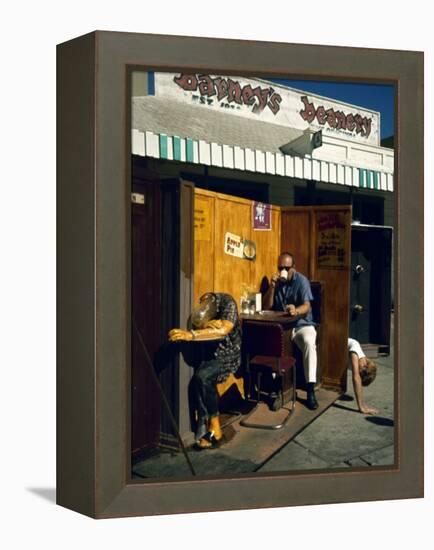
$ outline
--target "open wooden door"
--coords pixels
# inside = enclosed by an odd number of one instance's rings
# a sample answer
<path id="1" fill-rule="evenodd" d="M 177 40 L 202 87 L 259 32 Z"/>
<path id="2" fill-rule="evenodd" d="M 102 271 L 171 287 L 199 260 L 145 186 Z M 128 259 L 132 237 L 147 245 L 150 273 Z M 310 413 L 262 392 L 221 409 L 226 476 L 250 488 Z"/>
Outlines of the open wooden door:
<path id="1" fill-rule="evenodd" d="M 296 269 L 307 276 L 312 281 L 320 281 L 323 286 L 323 317 L 321 323 L 321 340 L 319 348 L 319 360 L 320 378 L 324 387 L 345 391 L 347 378 L 348 354 L 347 344 L 349 319 L 351 244 L 351 206 L 317 206 L 281 207 L 281 250 L 293 253 L 296 261 Z"/>
<path id="2" fill-rule="evenodd" d="M 135 324 L 140 333 L 153 365 L 147 362 L 136 331 L 132 330 L 132 394 L 132 449 L 133 457 L 148 449 L 163 445 L 177 447 L 178 441 L 167 411 L 163 406 L 160 391 L 149 368 L 155 368 L 163 391 L 183 438 L 191 437 L 187 396 L 192 371 L 168 343 L 168 331 L 175 327 L 185 327 L 192 308 L 193 246 L 193 212 L 194 188 L 191 184 L 175 179 L 164 179 L 140 171 L 140 167 L 135 167 L 132 190 L 135 195 L 132 209 L 132 313 Z"/>
<path id="3" fill-rule="evenodd" d="M 160 231 L 161 217 L 160 210 L 161 196 L 159 181 L 137 179 L 133 180 L 133 190 L 138 201 L 132 204 L 132 285 L 131 292 L 133 319 L 143 339 L 149 354 L 152 360 L 161 343 L 160 330 L 161 261 L 161 238 Z M 131 391 L 132 409 L 132 453 L 156 446 L 160 440 L 161 399 L 136 332 L 132 330 L 132 351 L 132 387 Z"/>

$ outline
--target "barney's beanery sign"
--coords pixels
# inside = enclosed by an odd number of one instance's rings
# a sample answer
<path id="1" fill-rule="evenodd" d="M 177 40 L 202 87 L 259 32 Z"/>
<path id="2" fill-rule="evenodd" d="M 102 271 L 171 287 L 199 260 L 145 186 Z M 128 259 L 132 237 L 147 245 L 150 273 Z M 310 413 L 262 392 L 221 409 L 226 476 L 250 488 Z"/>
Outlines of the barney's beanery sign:
<path id="1" fill-rule="evenodd" d="M 315 131 L 322 130 L 323 134 L 347 139 L 364 144 L 380 145 L 380 113 L 365 108 L 311 94 L 277 83 L 260 79 L 223 75 L 214 75 L 206 73 L 159 73 L 155 74 L 155 95 L 166 100 L 200 107 L 206 109 L 217 110 L 226 114 L 257 120 L 301 130 L 311 129 Z"/>

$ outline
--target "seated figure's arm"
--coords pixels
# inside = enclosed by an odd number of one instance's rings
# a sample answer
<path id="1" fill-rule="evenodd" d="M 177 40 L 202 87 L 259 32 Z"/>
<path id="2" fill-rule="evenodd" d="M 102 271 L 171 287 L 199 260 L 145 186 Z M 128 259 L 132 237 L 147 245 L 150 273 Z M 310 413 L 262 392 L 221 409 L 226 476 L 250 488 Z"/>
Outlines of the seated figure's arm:
<path id="1" fill-rule="evenodd" d="M 310 301 L 306 301 L 301 305 L 296 307 L 294 304 L 290 304 L 286 306 L 287 311 L 292 315 L 305 315 L 311 311 L 311 306 Z"/>
<path id="2" fill-rule="evenodd" d="M 196 340 L 207 339 L 211 337 L 224 337 L 233 329 L 234 325 L 233 323 L 227 320 L 211 320 L 206 324 L 205 328 L 190 331 L 179 329 L 180 328 L 172 329 L 169 333 L 169 340 L 174 341 L 183 340 L 187 341 Z"/>
<path id="3" fill-rule="evenodd" d="M 311 305 L 310 301 L 306 301 L 301 305 L 296 307 L 296 314 L 299 315 L 305 315 L 311 311 Z"/>
<path id="4" fill-rule="evenodd" d="M 234 325 L 231 321 L 225 320 L 210 320 L 206 325 L 204 329 L 193 330 L 192 332 L 195 339 L 199 340 L 203 338 L 208 338 L 212 336 L 226 336 L 233 329 Z"/>

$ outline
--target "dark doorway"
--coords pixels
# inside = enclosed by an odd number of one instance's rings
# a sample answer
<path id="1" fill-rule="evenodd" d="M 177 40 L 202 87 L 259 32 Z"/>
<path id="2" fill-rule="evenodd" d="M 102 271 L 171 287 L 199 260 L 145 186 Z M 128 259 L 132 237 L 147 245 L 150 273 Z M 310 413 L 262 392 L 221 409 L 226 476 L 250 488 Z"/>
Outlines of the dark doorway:
<path id="1" fill-rule="evenodd" d="M 182 178 L 194 183 L 196 187 L 206 189 L 211 191 L 230 195 L 252 200 L 268 203 L 269 201 L 269 184 L 249 181 L 244 181 L 219 177 L 213 177 L 205 173 L 205 175 L 200 175 L 188 173 L 181 173 Z"/>
<path id="2" fill-rule="evenodd" d="M 318 189 L 315 181 L 308 181 L 303 186 L 295 185 L 294 190 L 294 205 L 298 206 L 315 205 L 338 205 L 347 204 L 352 205 L 352 218 L 362 224 L 371 225 L 384 225 L 384 197 L 380 196 L 372 196 L 361 194 L 357 188 L 341 186 L 342 190 L 337 191 L 335 184 L 330 185 L 330 189 Z"/>
<path id="3" fill-rule="evenodd" d="M 352 263 L 350 295 L 350 336 L 365 344 L 369 343 L 378 345 L 384 353 L 389 353 L 390 345 L 390 329 L 392 296 L 391 273 L 392 251 L 392 228 L 370 226 L 352 225 Z"/>

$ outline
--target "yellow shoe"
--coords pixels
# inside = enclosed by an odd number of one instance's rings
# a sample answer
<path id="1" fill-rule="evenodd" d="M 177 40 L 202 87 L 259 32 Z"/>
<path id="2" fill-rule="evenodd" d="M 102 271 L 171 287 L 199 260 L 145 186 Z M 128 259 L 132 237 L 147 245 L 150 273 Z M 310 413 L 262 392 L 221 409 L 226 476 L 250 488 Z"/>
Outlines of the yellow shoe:
<path id="1" fill-rule="evenodd" d="M 208 449 L 213 447 L 212 439 L 212 435 L 209 431 L 208 433 L 196 442 L 197 447 L 202 450 L 203 449 Z"/>
<path id="2" fill-rule="evenodd" d="M 223 437 L 223 433 L 220 424 L 219 415 L 212 417 L 209 422 L 209 432 L 211 432 L 212 433 L 214 438 L 218 441 L 222 439 Z"/>

